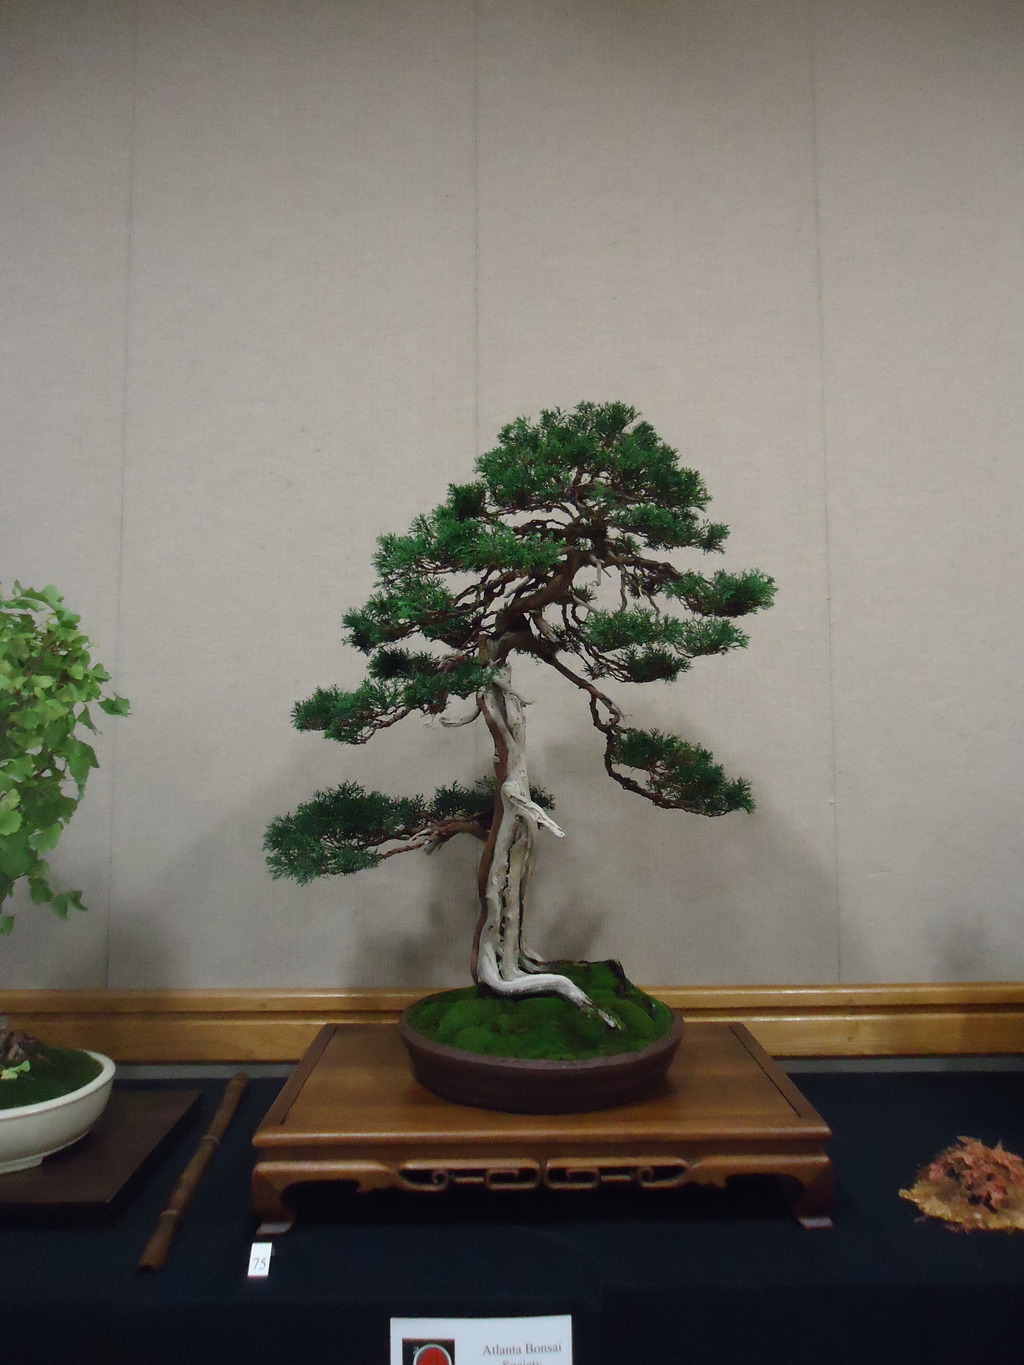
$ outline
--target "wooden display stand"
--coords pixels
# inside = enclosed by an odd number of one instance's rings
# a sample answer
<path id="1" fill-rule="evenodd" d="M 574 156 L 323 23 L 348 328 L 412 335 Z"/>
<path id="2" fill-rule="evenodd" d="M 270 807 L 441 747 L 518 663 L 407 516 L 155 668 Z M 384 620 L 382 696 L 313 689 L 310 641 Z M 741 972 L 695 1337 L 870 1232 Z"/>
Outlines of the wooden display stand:
<path id="1" fill-rule="evenodd" d="M 806 1228 L 831 1227 L 832 1167 L 823 1147 L 831 1130 L 742 1025 L 689 1023 L 665 1083 L 645 1100 L 608 1110 L 554 1116 L 509 1114 L 457 1105 L 439 1098 L 413 1080 L 396 1028 L 371 1025 L 324 1026 L 254 1135 L 253 1202 L 264 1237 L 288 1231 L 297 1215 L 282 1197 L 289 1186 L 302 1182 L 349 1181 L 362 1191 L 394 1187 L 411 1191 L 442 1191 L 450 1185 L 475 1185 L 489 1190 L 592 1189 L 605 1184 L 633 1183 L 647 1189 L 668 1189 L 691 1183 L 723 1185 L 733 1175 L 770 1174 L 791 1177 L 801 1186 L 791 1210 Z"/>
<path id="2" fill-rule="evenodd" d="M 105 1110 L 91 1131 L 72 1146 L 47 1157 L 38 1166 L 0 1176 L 0 1224 L 8 1218 L 47 1221 L 94 1221 L 113 1217 L 153 1161 L 199 1106 L 201 1090 L 123 1090 L 116 1087 Z"/>

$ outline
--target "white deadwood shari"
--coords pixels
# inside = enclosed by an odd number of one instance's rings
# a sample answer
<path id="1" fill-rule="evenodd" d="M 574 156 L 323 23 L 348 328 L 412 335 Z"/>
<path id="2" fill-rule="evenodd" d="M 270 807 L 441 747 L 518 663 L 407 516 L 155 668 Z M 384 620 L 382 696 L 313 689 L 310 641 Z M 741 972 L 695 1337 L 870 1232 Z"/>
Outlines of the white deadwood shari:
<path id="1" fill-rule="evenodd" d="M 531 798 L 525 755 L 525 716 L 523 699 L 512 689 L 510 668 L 506 663 L 496 672 L 492 684 L 482 696 L 481 708 L 492 727 L 501 735 L 506 754 L 505 773 L 499 789 L 500 814 L 484 891 L 485 915 L 480 934 L 476 967 L 476 980 L 498 994 L 516 996 L 554 993 L 598 1016 L 612 1028 L 617 1023 L 594 1005 L 589 996 L 566 976 L 543 969 L 547 965 L 523 946 L 523 923 L 526 893 L 533 865 L 536 829 L 544 827 L 560 838 L 565 836 L 559 825 Z"/>

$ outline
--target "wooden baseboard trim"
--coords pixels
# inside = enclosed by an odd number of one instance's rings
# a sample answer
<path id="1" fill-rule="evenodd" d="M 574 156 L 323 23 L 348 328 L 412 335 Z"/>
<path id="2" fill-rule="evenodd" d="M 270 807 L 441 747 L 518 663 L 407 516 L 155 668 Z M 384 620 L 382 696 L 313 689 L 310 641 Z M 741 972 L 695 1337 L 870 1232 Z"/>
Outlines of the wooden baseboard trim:
<path id="1" fill-rule="evenodd" d="M 323 1023 L 393 1023 L 404 1007 L 426 992 L 422 990 L 338 989 L 248 990 L 20 990 L 3 992 L 2 1007 L 22 1028 L 58 1043 L 101 1051 L 122 1062 L 290 1062 L 298 1059 Z M 769 1054 L 786 1057 L 830 1057 L 992 1055 L 1024 1053 L 1024 983 L 970 983 L 831 986 L 685 987 L 649 988 L 686 1018 L 744 1023 Z"/>

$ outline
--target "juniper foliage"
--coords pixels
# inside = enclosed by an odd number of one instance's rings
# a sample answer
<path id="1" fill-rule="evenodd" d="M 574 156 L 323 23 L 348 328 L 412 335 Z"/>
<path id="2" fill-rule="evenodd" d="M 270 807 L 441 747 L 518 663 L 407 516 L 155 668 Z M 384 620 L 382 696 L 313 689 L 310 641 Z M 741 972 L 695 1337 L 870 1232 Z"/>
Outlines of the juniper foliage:
<path id="1" fill-rule="evenodd" d="M 527 654 L 555 670 L 585 695 L 593 723 L 604 739 L 606 772 L 620 785 L 660 806 L 713 816 L 754 808 L 748 782 L 727 777 L 708 751 L 671 734 L 628 727 L 618 706 L 598 684 L 673 682 L 699 658 L 747 646 L 748 639 L 735 620 L 771 605 L 775 583 L 759 570 L 702 572 L 672 563 L 666 552 L 721 553 L 729 528 L 705 516 L 710 499 L 703 481 L 630 405 L 585 402 L 570 411 L 546 410 L 535 423 L 522 416 L 500 430 L 497 446 L 477 459 L 473 482 L 450 485 L 444 503 L 415 519 L 407 533 L 381 535 L 373 561 L 379 580 L 367 604 L 344 615 L 347 642 L 368 657 L 367 677 L 356 689 L 322 688 L 294 707 L 294 725 L 347 744 L 360 744 L 414 712 L 441 716 L 453 700 L 478 698 L 514 652 Z M 434 848 L 461 832 L 486 841 L 495 809 L 494 785 L 441 787 L 432 797 L 393 798 L 346 783 L 270 823 L 265 842 L 271 873 L 306 882 L 320 875 L 354 872 L 411 848 Z M 596 582 L 618 597 L 612 605 L 602 605 Z M 551 798 L 533 793 L 541 806 Z"/>

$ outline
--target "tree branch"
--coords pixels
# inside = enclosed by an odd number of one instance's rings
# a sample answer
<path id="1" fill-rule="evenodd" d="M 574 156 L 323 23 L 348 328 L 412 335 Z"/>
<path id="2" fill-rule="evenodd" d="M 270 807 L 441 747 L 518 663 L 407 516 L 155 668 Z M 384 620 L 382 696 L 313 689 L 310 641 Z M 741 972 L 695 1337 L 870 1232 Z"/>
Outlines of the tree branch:
<path id="1" fill-rule="evenodd" d="M 452 818 L 437 822 L 424 829 L 419 830 L 401 845 L 379 854 L 381 860 L 403 853 L 425 848 L 429 854 L 460 833 L 470 834 L 482 842 L 486 842 L 489 832 L 475 821 Z"/>
<path id="2" fill-rule="evenodd" d="M 545 662 L 583 691 L 587 693 L 590 699 L 590 709 L 594 725 L 604 733 L 608 734 L 622 721 L 621 713 L 611 700 L 590 682 L 576 674 L 562 663 L 553 652 L 545 651 L 537 655 Z M 608 713 L 608 720 L 602 720 L 599 713 L 599 707 L 604 707 Z"/>

